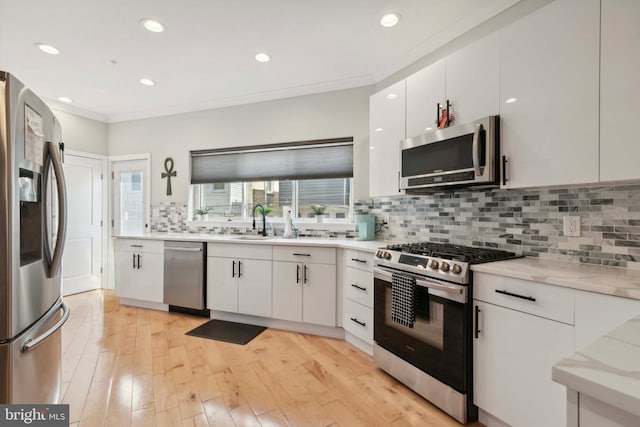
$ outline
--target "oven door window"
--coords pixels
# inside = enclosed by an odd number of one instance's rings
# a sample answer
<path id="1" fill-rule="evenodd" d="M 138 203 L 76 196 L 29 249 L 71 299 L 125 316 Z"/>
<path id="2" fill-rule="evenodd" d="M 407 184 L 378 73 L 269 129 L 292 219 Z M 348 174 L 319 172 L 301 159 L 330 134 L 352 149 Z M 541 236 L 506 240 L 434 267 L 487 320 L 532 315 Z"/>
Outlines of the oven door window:
<path id="1" fill-rule="evenodd" d="M 467 305 L 427 293 L 427 288 L 417 286 L 415 299 L 416 319 L 412 329 L 394 322 L 391 318 L 391 283 L 375 277 L 374 284 L 374 339 L 377 344 L 442 382 L 449 385 L 463 394 L 468 391 L 467 365 L 470 361 L 470 316 Z"/>

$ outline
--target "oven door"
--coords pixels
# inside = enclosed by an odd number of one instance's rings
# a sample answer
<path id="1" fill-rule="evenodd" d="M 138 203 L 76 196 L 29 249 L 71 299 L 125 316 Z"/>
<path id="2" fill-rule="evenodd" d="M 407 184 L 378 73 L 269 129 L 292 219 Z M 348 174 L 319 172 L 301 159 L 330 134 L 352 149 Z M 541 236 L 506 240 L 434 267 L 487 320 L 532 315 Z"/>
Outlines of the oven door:
<path id="1" fill-rule="evenodd" d="M 469 305 L 466 301 L 467 297 L 467 287 L 437 280 L 422 278 L 416 279 L 415 306 L 415 320 L 412 328 L 402 325 L 392 320 L 391 311 L 392 285 L 392 272 L 377 266 L 374 270 L 374 339 L 378 345 L 463 394 L 469 392 L 471 355 L 470 351 L 471 329 Z M 410 274 L 399 273 L 411 277 L 416 277 Z"/>

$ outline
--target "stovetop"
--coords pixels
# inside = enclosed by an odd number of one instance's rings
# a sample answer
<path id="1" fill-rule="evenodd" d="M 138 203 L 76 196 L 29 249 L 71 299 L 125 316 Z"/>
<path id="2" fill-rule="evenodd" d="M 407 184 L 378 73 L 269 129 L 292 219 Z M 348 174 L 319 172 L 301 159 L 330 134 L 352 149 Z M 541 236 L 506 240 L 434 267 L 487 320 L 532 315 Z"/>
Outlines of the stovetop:
<path id="1" fill-rule="evenodd" d="M 458 261 L 473 264 L 508 259 L 516 257 L 515 253 L 496 249 L 465 246 L 446 243 L 422 242 L 404 244 L 388 245 L 385 249 L 407 253 L 420 255 L 448 260 Z"/>
<path id="2" fill-rule="evenodd" d="M 376 252 L 376 266 L 388 271 L 399 273 L 404 273 L 418 277 L 424 277 L 433 278 L 465 285 L 470 283 L 470 265 L 475 264 L 517 258 L 516 254 L 512 252 L 489 248 L 472 247 L 446 243 L 424 242 L 397 244 L 390 245 Z"/>

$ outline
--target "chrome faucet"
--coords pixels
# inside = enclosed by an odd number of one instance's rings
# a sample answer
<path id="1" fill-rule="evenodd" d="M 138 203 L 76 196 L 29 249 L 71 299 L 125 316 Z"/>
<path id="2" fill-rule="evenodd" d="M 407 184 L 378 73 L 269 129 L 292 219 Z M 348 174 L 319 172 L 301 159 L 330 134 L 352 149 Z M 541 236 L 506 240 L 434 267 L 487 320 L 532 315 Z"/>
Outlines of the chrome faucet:
<path id="1" fill-rule="evenodd" d="M 263 218 L 262 219 L 263 223 L 263 227 L 262 232 L 258 233 L 265 237 L 267 236 L 266 225 L 266 218 L 265 209 L 263 205 L 261 204 L 256 204 L 253 209 L 252 215 L 253 217 L 253 227 L 254 231 L 256 229 L 255 212 L 257 207 L 261 207 L 262 209 L 262 214 Z"/>

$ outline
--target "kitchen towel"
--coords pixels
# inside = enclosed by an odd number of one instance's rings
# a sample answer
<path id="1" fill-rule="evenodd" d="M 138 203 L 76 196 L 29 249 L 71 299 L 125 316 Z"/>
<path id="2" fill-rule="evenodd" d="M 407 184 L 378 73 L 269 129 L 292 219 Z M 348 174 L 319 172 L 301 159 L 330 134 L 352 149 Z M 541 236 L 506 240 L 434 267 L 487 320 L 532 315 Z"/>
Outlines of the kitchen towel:
<path id="1" fill-rule="evenodd" d="M 415 290 L 416 282 L 414 278 L 394 273 L 392 276 L 392 288 L 391 311 L 391 316 L 393 321 L 406 327 L 413 328 L 416 317 L 415 308 Z"/>

